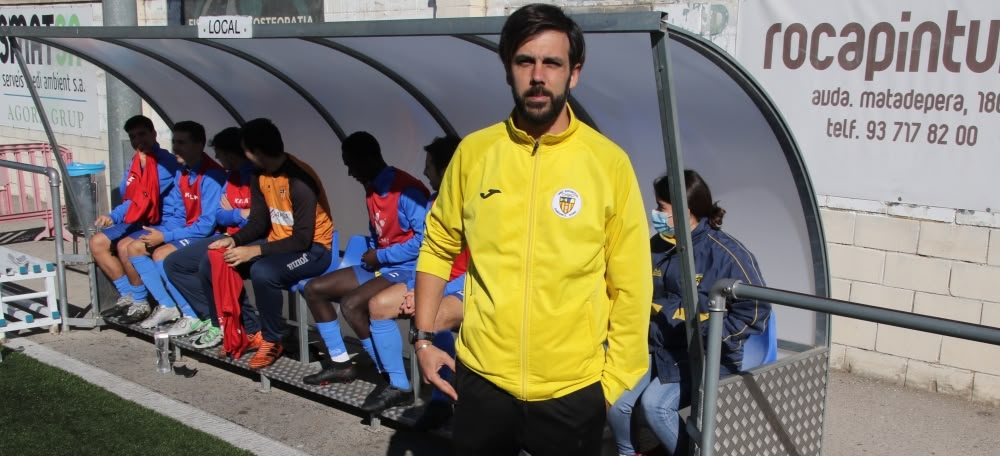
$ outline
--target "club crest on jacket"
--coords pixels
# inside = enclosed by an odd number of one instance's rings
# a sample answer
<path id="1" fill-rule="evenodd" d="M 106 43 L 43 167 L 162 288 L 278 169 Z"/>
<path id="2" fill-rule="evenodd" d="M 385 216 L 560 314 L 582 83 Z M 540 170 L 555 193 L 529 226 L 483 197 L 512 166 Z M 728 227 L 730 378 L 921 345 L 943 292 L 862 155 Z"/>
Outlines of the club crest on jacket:
<path id="1" fill-rule="evenodd" d="M 582 200 L 578 192 L 569 188 L 558 190 L 552 200 L 552 208 L 557 215 L 563 218 L 571 218 L 577 215 L 581 209 L 582 205 Z"/>

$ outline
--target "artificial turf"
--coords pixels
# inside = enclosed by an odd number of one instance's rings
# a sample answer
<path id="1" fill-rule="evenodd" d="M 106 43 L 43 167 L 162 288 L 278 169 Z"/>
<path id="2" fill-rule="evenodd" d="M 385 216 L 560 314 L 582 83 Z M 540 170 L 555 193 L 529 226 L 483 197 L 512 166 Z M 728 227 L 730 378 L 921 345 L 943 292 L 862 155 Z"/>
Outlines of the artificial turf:
<path id="1" fill-rule="evenodd" d="M 74 375 L 39 362 L 25 355 L 0 347 L 3 352 L 0 364 L 0 456 L 53 455 L 189 455 L 194 456 L 251 454 L 217 438 L 119 397 Z"/>

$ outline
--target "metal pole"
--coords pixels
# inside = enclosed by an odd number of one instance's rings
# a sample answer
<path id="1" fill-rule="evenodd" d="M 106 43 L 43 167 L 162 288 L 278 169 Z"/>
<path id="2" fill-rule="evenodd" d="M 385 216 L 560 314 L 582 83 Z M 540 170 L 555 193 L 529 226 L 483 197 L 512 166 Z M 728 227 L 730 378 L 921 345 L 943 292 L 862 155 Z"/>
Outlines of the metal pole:
<path id="1" fill-rule="evenodd" d="M 108 150 L 108 170 L 109 194 L 112 208 L 120 203 L 124 195 L 120 195 L 118 184 L 125 174 L 125 168 L 134 151 L 130 146 L 130 142 L 122 127 L 130 117 L 142 113 L 142 105 L 140 97 L 126 83 L 110 76 L 106 77 Z M 101 1 L 103 26 L 137 26 L 137 1 L 125 1 Z M 89 261 L 88 272 L 91 277 L 91 297 L 95 322 L 101 322 L 100 311 L 100 301 L 113 302 L 118 295 L 106 276 L 100 273 L 93 261 Z M 86 238 L 88 256 L 91 230 L 88 229 Z"/>
<path id="2" fill-rule="evenodd" d="M 130 157 L 125 156 L 133 151 L 123 149 L 122 144 L 128 144 L 128 137 L 122 129 L 125 122 L 131 117 L 142 112 L 141 99 L 127 85 L 112 77 L 106 77 L 109 156 L 108 169 L 108 178 L 111 185 L 111 196 L 112 206 L 119 204 L 123 195 L 118 194 L 118 186 L 113 184 L 120 181 L 125 173 L 125 165 Z M 108 26 L 137 26 L 137 3 L 133 1 L 103 1 L 102 5 L 103 25 Z"/>
<path id="3" fill-rule="evenodd" d="M 686 318 L 685 324 L 690 363 L 692 385 L 700 385 L 692 398 L 691 417 L 701 429 L 703 413 L 700 408 L 705 392 L 705 386 L 703 382 L 704 352 L 699 316 L 697 291 L 692 248 L 691 232 L 687 229 L 688 211 L 686 196 L 686 187 L 683 175 L 683 163 L 672 73 L 670 67 L 669 39 L 665 14 L 661 19 L 661 32 L 651 34 L 657 92 L 669 185 L 672 197 L 673 218 L 676 229 L 676 253 L 681 269 L 680 289 Z"/>
<path id="4" fill-rule="evenodd" d="M 53 203 L 54 223 L 58 230 L 58 239 L 55 243 L 56 257 L 56 270 L 60 312 L 62 319 L 62 331 L 65 332 L 69 330 L 69 320 L 67 290 L 64 256 L 64 247 L 62 239 L 63 224 L 61 210 L 60 179 L 59 172 L 53 168 L 46 168 L 49 179 L 51 192 L 51 200 Z"/>
<path id="5" fill-rule="evenodd" d="M 183 15 L 183 0 L 167 0 L 167 26 L 178 25 L 185 25 Z"/>
<path id="6" fill-rule="evenodd" d="M 704 383 L 704 394 L 702 400 L 702 423 L 700 431 L 699 448 L 701 456 L 714 456 L 714 446 L 716 423 L 716 414 L 718 398 L 718 387 L 720 371 L 723 318 L 726 311 L 727 296 L 736 281 L 729 279 L 722 279 L 715 283 L 709 294 L 708 310 L 709 314 Z"/>
<path id="7" fill-rule="evenodd" d="M 845 301 L 823 298 L 811 295 L 744 284 L 734 283 L 727 294 L 737 299 L 756 299 L 773 303 L 846 317 L 887 324 L 894 326 L 996 345 L 1000 345 L 1000 329 L 950 320 L 936 318 Z"/>
<path id="8" fill-rule="evenodd" d="M 308 366 L 310 361 L 309 352 L 308 325 L 308 314 L 307 305 L 303 296 L 304 289 L 296 292 L 292 292 L 290 299 L 294 301 L 297 326 L 300 363 L 304 366 Z"/>
<path id="9" fill-rule="evenodd" d="M 0 160 L 0 168 L 8 168 L 37 174 L 48 175 L 49 168 L 31 164 L 12 161 L 4 160 Z"/>

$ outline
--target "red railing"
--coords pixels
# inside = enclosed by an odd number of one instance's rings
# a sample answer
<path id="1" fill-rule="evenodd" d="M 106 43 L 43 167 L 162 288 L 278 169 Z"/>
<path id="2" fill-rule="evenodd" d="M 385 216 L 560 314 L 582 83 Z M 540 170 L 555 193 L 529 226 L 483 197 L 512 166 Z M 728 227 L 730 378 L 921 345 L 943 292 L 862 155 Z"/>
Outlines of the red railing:
<path id="1" fill-rule="evenodd" d="M 46 176 L 0 167 L 0 222 L 6 222 L 39 219 L 44 219 L 46 229 L 37 235 L 35 240 L 55 236 L 56 231 L 49 195 L 49 185 Z M 30 143 L 28 144 L 16 144 L 0 145 L 0 159 L 46 167 L 58 168 L 49 143 Z M 72 161 L 72 152 L 61 145 L 59 148 L 65 164 Z M 66 231 L 62 228 L 64 239 L 71 239 Z M 64 206 L 61 210 L 65 215 L 66 210 Z"/>

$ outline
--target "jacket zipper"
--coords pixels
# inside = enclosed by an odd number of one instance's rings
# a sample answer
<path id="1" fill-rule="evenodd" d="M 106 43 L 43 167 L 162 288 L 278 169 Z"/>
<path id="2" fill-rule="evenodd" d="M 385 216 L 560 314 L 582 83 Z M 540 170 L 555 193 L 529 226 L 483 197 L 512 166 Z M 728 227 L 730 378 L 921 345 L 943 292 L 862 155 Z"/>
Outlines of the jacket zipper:
<path id="1" fill-rule="evenodd" d="M 529 318 L 528 317 L 530 306 L 530 286 L 531 258 L 533 239 L 533 235 L 536 195 L 536 185 L 538 173 L 538 162 L 539 158 L 537 154 L 540 142 L 536 139 L 531 153 L 533 161 L 533 172 L 529 199 L 528 236 L 526 246 L 524 302 L 522 325 L 522 338 L 521 342 L 522 352 L 522 398 L 527 401 L 527 338 Z"/>

